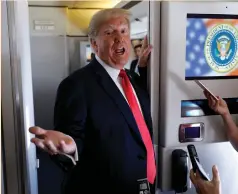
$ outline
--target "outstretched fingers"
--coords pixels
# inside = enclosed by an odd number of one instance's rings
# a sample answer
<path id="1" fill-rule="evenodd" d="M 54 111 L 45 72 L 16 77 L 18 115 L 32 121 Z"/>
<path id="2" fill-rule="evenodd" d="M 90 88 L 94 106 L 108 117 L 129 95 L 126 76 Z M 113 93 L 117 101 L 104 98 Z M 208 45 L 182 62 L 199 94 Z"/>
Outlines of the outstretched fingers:
<path id="1" fill-rule="evenodd" d="M 45 135 L 47 131 L 45 129 L 35 126 L 34 127 L 30 127 L 29 130 L 29 132 L 38 136 L 40 136 Z"/>

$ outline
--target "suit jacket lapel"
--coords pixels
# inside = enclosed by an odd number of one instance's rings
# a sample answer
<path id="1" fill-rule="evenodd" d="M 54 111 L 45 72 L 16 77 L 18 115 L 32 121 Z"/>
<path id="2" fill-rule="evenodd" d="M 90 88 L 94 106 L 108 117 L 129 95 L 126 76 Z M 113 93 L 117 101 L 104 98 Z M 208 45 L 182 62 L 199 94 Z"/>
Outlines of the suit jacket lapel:
<path id="1" fill-rule="evenodd" d="M 140 133 L 135 120 L 132 113 L 130 108 L 127 102 L 124 97 L 119 90 L 114 82 L 103 67 L 96 61 L 98 60 L 94 60 L 91 65 L 96 73 L 99 83 L 105 91 L 112 99 L 117 106 L 118 108 L 121 112 L 126 120 L 138 142 L 144 146 Z"/>

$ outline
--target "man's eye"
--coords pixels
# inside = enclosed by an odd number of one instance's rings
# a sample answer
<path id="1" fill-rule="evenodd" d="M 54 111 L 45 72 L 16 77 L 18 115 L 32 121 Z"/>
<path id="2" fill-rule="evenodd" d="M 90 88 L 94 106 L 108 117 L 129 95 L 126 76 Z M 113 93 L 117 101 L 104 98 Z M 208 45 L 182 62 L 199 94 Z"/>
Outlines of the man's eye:
<path id="1" fill-rule="evenodd" d="M 123 29 L 122 28 L 121 33 L 125 34 L 129 32 L 128 31 L 127 29 Z"/>
<path id="2" fill-rule="evenodd" d="M 106 35 L 111 35 L 111 32 L 106 32 Z"/>

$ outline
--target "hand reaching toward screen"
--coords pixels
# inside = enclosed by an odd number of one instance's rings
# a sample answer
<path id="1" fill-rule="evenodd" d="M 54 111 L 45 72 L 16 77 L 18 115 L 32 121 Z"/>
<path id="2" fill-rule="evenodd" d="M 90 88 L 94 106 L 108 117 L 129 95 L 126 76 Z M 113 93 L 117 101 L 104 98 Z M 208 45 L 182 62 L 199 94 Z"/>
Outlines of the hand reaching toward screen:
<path id="1" fill-rule="evenodd" d="M 213 98 L 215 97 L 213 97 L 206 91 L 204 91 L 204 94 L 208 100 L 209 106 L 210 108 L 216 112 L 221 115 L 224 115 L 229 114 L 229 110 L 227 105 L 225 101 L 222 98 L 218 97 L 218 101 Z"/>
<path id="2" fill-rule="evenodd" d="M 30 133 L 37 135 L 36 136 L 36 137 L 31 139 L 31 142 L 35 144 L 36 146 L 52 155 L 57 154 L 63 153 L 66 154 L 71 154 L 75 153 L 76 149 L 76 145 L 73 139 L 69 136 L 57 131 L 51 130 L 46 130 L 39 127 L 32 127 L 29 129 Z"/>
<path id="3" fill-rule="evenodd" d="M 192 182 L 195 187 L 198 194 L 221 194 L 221 189 L 220 178 L 218 170 L 216 166 L 213 166 L 212 170 L 213 174 L 213 179 L 211 181 L 207 181 L 203 180 L 199 174 L 199 172 L 195 173 L 197 174 L 195 175 L 192 169 L 190 172 L 190 178 Z"/>

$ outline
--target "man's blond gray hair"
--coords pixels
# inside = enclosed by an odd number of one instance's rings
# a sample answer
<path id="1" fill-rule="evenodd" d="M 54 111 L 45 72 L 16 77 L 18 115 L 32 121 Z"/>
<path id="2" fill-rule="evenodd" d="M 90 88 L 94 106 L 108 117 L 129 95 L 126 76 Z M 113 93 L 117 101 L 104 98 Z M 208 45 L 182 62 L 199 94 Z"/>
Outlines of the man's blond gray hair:
<path id="1" fill-rule="evenodd" d="M 130 18 L 131 14 L 128 10 L 119 8 L 111 8 L 109 9 L 104 9 L 99 11 L 95 14 L 93 16 L 90 22 L 88 29 L 88 33 L 89 39 L 93 39 L 98 35 L 98 31 L 99 31 L 101 25 L 111 18 L 120 17 L 125 17 L 126 20 L 128 24 L 128 25 L 130 29 Z"/>

